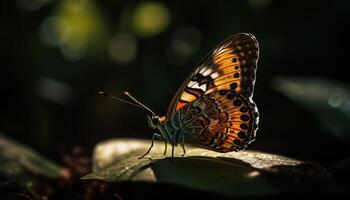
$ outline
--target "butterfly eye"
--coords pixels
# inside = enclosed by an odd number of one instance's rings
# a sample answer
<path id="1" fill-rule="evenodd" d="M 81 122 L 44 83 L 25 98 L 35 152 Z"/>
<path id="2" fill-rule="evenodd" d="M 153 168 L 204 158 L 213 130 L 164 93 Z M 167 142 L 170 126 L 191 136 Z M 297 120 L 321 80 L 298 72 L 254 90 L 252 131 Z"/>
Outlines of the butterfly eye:
<path id="1" fill-rule="evenodd" d="M 158 116 L 152 116 L 152 122 L 155 126 L 156 125 L 159 123 L 159 119 Z"/>

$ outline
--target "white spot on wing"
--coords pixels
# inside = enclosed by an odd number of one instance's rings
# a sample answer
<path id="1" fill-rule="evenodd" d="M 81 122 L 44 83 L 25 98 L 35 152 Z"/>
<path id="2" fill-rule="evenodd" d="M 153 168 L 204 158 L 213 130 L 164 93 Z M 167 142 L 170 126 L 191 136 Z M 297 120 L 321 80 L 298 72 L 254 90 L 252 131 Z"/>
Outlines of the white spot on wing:
<path id="1" fill-rule="evenodd" d="M 207 69 L 208 68 L 204 67 L 198 72 L 201 74 L 203 74 Z"/>
<path id="2" fill-rule="evenodd" d="M 200 84 L 196 83 L 190 88 L 199 89 L 200 89 L 205 92 L 207 88 L 206 89 L 206 84 L 204 84 L 200 86 L 198 85 Z"/>
<path id="3" fill-rule="evenodd" d="M 213 79 L 216 79 L 219 75 L 219 73 L 217 72 L 214 73 L 210 75 L 212 76 L 209 76 Z"/>
<path id="4" fill-rule="evenodd" d="M 187 86 L 190 87 L 196 83 L 196 82 L 191 80 L 191 82 L 190 80 Z"/>
<path id="5" fill-rule="evenodd" d="M 203 72 L 202 75 L 205 76 L 206 76 L 212 73 L 212 68 L 209 68 L 209 69 Z"/>

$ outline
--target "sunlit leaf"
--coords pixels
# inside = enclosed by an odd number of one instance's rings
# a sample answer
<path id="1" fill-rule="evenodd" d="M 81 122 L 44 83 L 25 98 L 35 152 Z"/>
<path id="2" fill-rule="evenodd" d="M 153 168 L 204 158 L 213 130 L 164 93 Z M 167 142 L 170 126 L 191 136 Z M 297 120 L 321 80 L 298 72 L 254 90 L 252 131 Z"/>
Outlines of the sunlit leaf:
<path id="1" fill-rule="evenodd" d="M 171 158 L 163 156 L 164 144 L 157 141 L 148 158 L 138 159 L 139 156 L 146 152 L 151 142 L 146 140 L 124 139 L 112 139 L 107 141 L 99 143 L 95 148 L 93 158 L 95 172 L 82 178 L 85 179 L 97 179 L 112 182 L 139 181 L 162 183 L 169 183 L 196 189 L 219 193 L 235 197 L 242 196 L 271 195 L 280 193 L 281 189 L 276 183 L 276 179 L 282 181 L 278 173 L 281 169 L 285 170 L 292 167 L 300 173 L 297 169 L 304 164 L 303 162 L 282 156 L 252 151 L 220 153 L 188 146 L 186 156 L 181 157 L 182 151 L 180 147 L 176 148 L 175 157 L 172 163 Z M 282 180 L 286 183 L 292 180 Z M 292 170 L 288 170 L 293 174 Z"/>
<path id="2" fill-rule="evenodd" d="M 275 79 L 272 85 L 275 90 L 280 92 L 292 100 L 298 103 L 314 114 L 324 128 L 338 137 L 350 139 L 349 133 L 350 127 L 350 86 L 334 81 L 322 78 L 306 77 L 281 77 Z"/>

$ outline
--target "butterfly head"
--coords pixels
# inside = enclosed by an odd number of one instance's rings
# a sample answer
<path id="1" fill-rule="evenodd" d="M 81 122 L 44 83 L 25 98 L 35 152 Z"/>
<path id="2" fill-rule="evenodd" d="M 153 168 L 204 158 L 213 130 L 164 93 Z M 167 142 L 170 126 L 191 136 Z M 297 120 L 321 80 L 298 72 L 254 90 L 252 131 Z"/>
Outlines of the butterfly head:
<path id="1" fill-rule="evenodd" d="M 147 119 L 149 126 L 153 129 L 157 129 L 160 125 L 164 124 L 165 120 L 165 117 L 160 117 L 156 115 L 147 115 Z"/>
<path id="2" fill-rule="evenodd" d="M 159 116 L 153 115 L 149 116 L 151 115 L 147 115 L 147 119 L 149 126 L 153 129 L 157 129 L 157 127 L 160 123 Z"/>

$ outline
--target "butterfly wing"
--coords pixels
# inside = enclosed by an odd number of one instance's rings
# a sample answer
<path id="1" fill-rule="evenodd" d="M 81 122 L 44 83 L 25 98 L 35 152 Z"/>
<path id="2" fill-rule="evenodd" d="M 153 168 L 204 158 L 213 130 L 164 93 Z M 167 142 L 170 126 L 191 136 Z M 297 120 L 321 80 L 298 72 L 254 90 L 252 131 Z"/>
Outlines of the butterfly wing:
<path id="1" fill-rule="evenodd" d="M 182 131 L 186 141 L 192 144 L 208 149 L 221 152 L 235 151 L 244 149 L 250 142 L 254 141 L 258 122 L 258 113 L 257 108 L 253 101 L 249 98 L 232 90 L 219 90 L 203 96 L 181 108 L 174 116 L 181 119 L 182 125 Z"/>
<path id="2" fill-rule="evenodd" d="M 259 46 L 257 40 L 252 34 L 244 33 L 239 33 L 227 39 L 211 51 L 199 64 L 192 74 L 190 74 L 176 93 L 167 111 L 166 120 L 170 119 L 174 113 L 186 105 L 205 95 L 220 91 L 221 90 L 230 90 L 240 94 L 247 98 L 252 97 L 254 86 L 256 69 L 259 51 Z"/>

